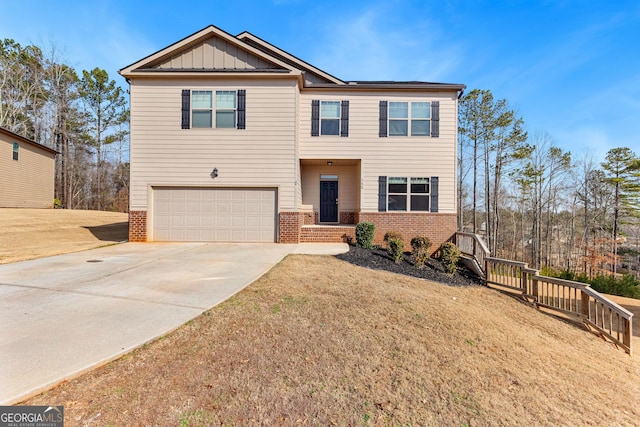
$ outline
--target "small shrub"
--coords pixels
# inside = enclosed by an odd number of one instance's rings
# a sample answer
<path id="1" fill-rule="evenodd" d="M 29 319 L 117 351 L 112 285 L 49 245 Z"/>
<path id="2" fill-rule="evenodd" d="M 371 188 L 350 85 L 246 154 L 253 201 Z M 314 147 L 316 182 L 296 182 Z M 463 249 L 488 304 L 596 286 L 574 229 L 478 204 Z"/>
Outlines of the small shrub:
<path id="1" fill-rule="evenodd" d="M 400 263 L 403 259 L 404 251 L 404 243 L 401 238 L 391 237 L 388 241 L 388 250 L 393 259 L 396 263 Z"/>
<path id="2" fill-rule="evenodd" d="M 390 239 L 396 239 L 403 240 L 402 234 L 396 231 L 389 231 L 384 235 L 384 239 L 383 239 L 385 243 L 388 243 Z"/>
<path id="3" fill-rule="evenodd" d="M 361 222 L 356 225 L 356 243 L 358 247 L 369 249 L 373 249 L 373 242 L 375 230 L 375 225 L 370 222 Z"/>
<path id="4" fill-rule="evenodd" d="M 387 250 L 390 255 L 395 262 L 398 263 L 402 262 L 404 251 L 404 241 L 401 233 L 394 231 L 388 231 L 384 236 L 384 241 L 387 245 Z"/>
<path id="5" fill-rule="evenodd" d="M 60 208 L 62 206 L 61 201 L 59 198 L 54 198 L 53 207 L 56 209 Z"/>
<path id="6" fill-rule="evenodd" d="M 447 273 L 454 273 L 456 270 L 458 262 L 461 256 L 461 252 L 456 245 L 450 242 L 444 242 L 440 248 L 440 255 L 439 259 L 444 268 Z"/>
<path id="7" fill-rule="evenodd" d="M 430 241 L 427 237 L 423 236 L 417 236 L 411 239 L 412 256 L 415 267 L 420 269 L 424 267 L 429 257 L 429 249 L 431 245 Z"/>

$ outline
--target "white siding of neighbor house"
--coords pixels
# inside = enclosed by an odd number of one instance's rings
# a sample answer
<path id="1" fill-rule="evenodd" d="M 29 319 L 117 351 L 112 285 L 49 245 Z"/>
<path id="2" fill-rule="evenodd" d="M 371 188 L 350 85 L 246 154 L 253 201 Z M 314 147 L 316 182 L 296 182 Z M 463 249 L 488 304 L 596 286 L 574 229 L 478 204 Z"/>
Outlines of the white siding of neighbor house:
<path id="1" fill-rule="evenodd" d="M 309 91 L 302 92 L 300 110 L 300 159 L 361 159 L 361 177 L 360 210 L 364 212 L 373 212 L 378 210 L 378 176 L 423 177 L 439 176 L 439 212 L 451 213 L 455 212 L 457 127 L 457 92 L 400 92 L 393 94 L 386 91 L 374 92 L 344 91 L 314 93 Z M 440 101 L 440 136 L 436 138 L 430 137 L 379 137 L 379 104 L 380 100 L 395 101 Z M 311 103 L 313 99 L 338 101 L 349 100 L 349 137 L 331 136 L 311 137 Z"/>
<path id="2" fill-rule="evenodd" d="M 39 208 L 52 208 L 54 200 L 54 172 L 55 154 L 0 132 L 0 207 Z M 13 160 L 13 142 L 19 143 L 18 160 Z"/>
<path id="3" fill-rule="evenodd" d="M 131 181 L 130 210 L 147 210 L 152 204 L 150 200 L 150 187 L 161 186 L 208 187 L 270 187 L 278 189 L 278 210 L 292 210 L 296 204 L 295 188 L 297 163 L 295 149 L 297 80 L 273 79 L 263 81 L 248 79 L 237 80 L 196 78 L 188 79 L 135 79 L 131 80 Z M 181 93 L 182 89 L 201 90 L 231 90 L 246 89 L 246 129 L 181 129 Z M 210 175 L 215 166 L 220 175 L 214 180 Z"/>

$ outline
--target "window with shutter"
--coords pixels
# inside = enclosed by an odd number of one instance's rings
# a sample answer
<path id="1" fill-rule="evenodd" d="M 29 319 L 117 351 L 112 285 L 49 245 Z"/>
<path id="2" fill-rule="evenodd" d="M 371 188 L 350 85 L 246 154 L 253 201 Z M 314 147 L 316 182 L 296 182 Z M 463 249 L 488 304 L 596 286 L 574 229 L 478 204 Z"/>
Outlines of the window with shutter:
<path id="1" fill-rule="evenodd" d="M 194 90 L 184 89 L 182 92 L 182 129 L 197 128 L 231 128 L 246 129 L 246 90 L 231 91 L 227 90 Z"/>
<path id="2" fill-rule="evenodd" d="M 378 211 L 382 212 L 387 211 L 437 212 L 438 212 L 438 177 L 393 177 L 379 176 L 378 207 Z"/>

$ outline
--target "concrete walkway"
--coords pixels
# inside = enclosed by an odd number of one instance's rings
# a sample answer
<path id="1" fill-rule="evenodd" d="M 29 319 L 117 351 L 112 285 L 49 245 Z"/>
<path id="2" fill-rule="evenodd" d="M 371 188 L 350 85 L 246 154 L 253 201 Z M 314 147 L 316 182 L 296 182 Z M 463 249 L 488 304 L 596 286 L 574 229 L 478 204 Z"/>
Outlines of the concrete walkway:
<path id="1" fill-rule="evenodd" d="M 104 248 L 0 266 L 0 404 L 11 404 L 116 358 L 178 327 L 238 292 L 264 274 L 290 253 L 335 254 L 349 250 L 345 244 L 312 244 L 290 245 L 271 244 L 143 243 L 128 243 Z"/>

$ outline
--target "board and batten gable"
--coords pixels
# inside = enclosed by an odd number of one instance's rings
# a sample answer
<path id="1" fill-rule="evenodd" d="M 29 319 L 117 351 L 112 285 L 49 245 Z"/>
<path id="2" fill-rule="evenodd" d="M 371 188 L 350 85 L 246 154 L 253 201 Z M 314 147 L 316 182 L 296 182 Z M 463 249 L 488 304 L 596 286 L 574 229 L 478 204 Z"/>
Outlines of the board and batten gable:
<path id="1" fill-rule="evenodd" d="M 25 208 L 52 208 L 54 200 L 54 179 L 55 151 L 1 128 L 0 129 L 0 207 Z M 14 160 L 14 143 L 18 143 L 17 160 Z"/>
<path id="2" fill-rule="evenodd" d="M 349 90 L 341 86 L 341 90 L 314 92 L 310 90 L 302 92 L 300 110 L 300 159 L 361 159 L 361 187 L 360 210 L 364 212 L 378 212 L 378 176 L 417 177 L 439 176 L 439 194 L 438 211 L 444 213 L 456 213 L 456 193 L 457 107 L 457 93 L 452 91 L 432 92 L 401 92 Z M 379 136 L 379 104 L 381 100 L 410 102 L 421 101 L 439 101 L 440 111 L 440 132 L 438 137 L 422 136 Z M 311 136 L 311 108 L 312 100 L 329 101 L 349 100 L 348 136 Z"/>
<path id="3" fill-rule="evenodd" d="M 131 210 L 146 210 L 150 205 L 151 187 L 174 186 L 197 187 L 273 187 L 278 189 L 278 209 L 294 209 L 296 173 L 295 157 L 296 107 L 297 86 L 295 80 L 273 80 L 265 81 L 249 79 L 170 79 L 134 79 L 130 81 L 131 125 L 131 185 Z M 181 94 L 183 89 L 196 90 L 246 90 L 246 129 L 197 128 L 181 129 Z M 218 176 L 214 178 L 210 175 L 215 167 L 218 171 Z"/>

